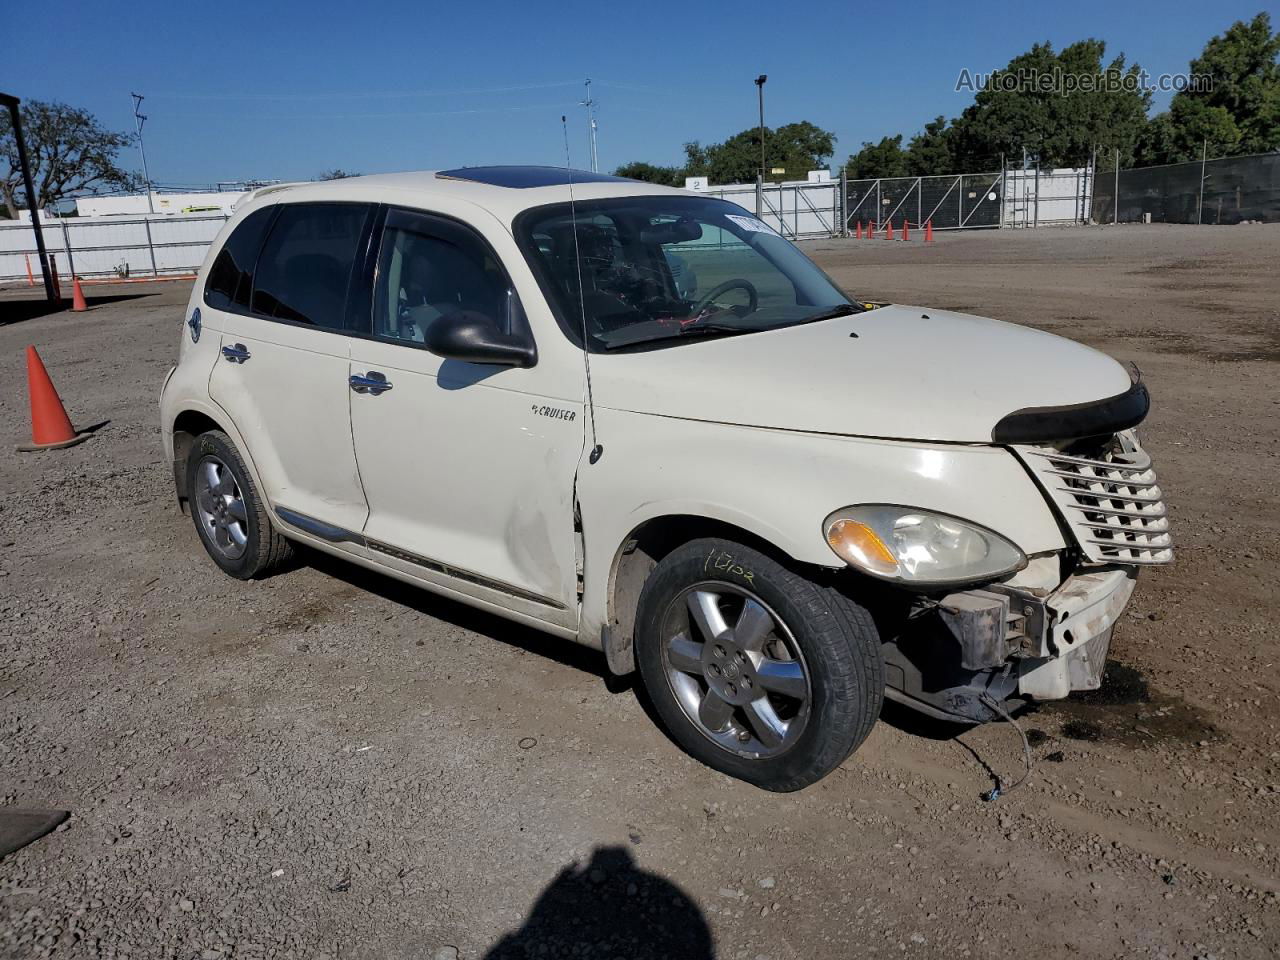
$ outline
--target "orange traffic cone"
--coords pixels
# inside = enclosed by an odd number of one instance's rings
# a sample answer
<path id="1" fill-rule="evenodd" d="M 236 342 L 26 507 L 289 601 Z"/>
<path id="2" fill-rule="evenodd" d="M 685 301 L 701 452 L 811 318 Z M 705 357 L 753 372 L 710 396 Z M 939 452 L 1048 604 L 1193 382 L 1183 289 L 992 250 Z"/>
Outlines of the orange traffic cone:
<path id="1" fill-rule="evenodd" d="M 856 222 L 855 235 L 855 239 L 862 239 L 862 225 L 860 220 Z"/>
<path id="2" fill-rule="evenodd" d="M 904 241 L 909 241 L 909 220 L 904 220 L 902 230 L 901 239 Z"/>
<path id="3" fill-rule="evenodd" d="M 32 421 L 32 443 L 18 445 L 17 449 L 22 452 L 68 447 L 88 439 L 89 433 L 76 433 L 34 346 L 28 346 L 27 351 L 27 369 Z"/>
<path id="4" fill-rule="evenodd" d="M 934 242 L 933 237 L 932 221 L 930 220 L 925 223 L 925 243 L 930 244 Z"/>
<path id="5" fill-rule="evenodd" d="M 894 238 L 894 233 L 891 218 L 885 225 L 884 239 L 893 240 Z"/>
<path id="6" fill-rule="evenodd" d="M 73 312 L 85 312 L 88 308 L 78 276 L 73 276 Z"/>

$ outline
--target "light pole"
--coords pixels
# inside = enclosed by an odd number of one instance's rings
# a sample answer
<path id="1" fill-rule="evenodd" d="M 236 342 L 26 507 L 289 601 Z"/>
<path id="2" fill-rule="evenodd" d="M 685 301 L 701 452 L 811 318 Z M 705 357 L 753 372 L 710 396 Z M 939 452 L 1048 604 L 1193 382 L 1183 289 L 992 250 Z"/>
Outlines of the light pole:
<path id="1" fill-rule="evenodd" d="M 767 75 L 761 74 L 754 81 L 758 89 L 760 149 L 761 153 L 760 166 L 760 171 L 757 184 L 757 218 L 763 217 L 763 185 L 765 177 L 765 134 L 763 96 L 764 85 L 767 81 Z"/>
<path id="2" fill-rule="evenodd" d="M 134 93 L 130 93 L 135 101 L 134 113 L 139 145 L 144 172 L 149 212 L 154 213 L 151 182 L 149 174 L 142 134 L 142 129 L 147 117 L 140 113 L 140 105 L 145 96 Z"/>
<path id="3" fill-rule="evenodd" d="M 596 134 L 596 122 L 594 118 L 593 109 L 595 102 L 592 98 L 590 92 L 591 81 L 588 77 L 585 81 L 586 97 L 581 103 L 586 107 L 589 124 L 591 155 L 591 172 L 598 172 L 598 164 Z"/>

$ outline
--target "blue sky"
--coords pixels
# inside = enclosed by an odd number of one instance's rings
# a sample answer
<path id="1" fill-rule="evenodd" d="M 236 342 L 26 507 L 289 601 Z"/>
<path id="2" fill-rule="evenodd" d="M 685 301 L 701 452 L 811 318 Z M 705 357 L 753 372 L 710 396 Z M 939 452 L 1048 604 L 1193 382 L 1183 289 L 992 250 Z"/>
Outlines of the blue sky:
<path id="1" fill-rule="evenodd" d="M 304 179 L 334 166 L 367 173 L 485 163 L 563 163 L 560 117 L 567 114 L 573 165 L 589 165 L 581 80 L 590 75 L 598 108 L 600 168 L 607 170 L 631 159 L 679 163 L 685 140 L 718 141 L 756 122 L 755 75 L 766 72 L 766 122 L 771 125 L 807 119 L 838 134 L 836 166 L 865 140 L 899 132 L 911 134 L 936 115 L 956 116 L 972 97 L 953 90 L 961 68 L 987 73 L 1039 40 L 1059 47 L 1093 35 L 1153 73 L 1182 72 L 1210 36 L 1265 9 L 1280 21 L 1274 1 L 1145 4 L 1084 0 L 1044 7 L 1003 3 L 793 4 L 738 2 L 561 3 L 261 2 L 188 5 L 131 0 L 124 5 L 50 2 L 24 5 L 21 17 L 7 20 L 0 88 L 24 98 L 57 99 L 88 108 L 116 129 L 133 129 L 131 90 L 146 94 L 144 131 L 152 176 L 159 183 L 201 184 L 244 178 Z"/>

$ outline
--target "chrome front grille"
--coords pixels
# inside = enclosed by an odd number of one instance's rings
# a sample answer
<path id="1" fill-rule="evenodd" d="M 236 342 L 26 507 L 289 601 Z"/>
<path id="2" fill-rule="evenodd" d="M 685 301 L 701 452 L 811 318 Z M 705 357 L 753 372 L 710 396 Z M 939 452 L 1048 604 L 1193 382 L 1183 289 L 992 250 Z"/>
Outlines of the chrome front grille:
<path id="1" fill-rule="evenodd" d="M 1104 460 L 1065 454 L 1048 447 L 1018 446 L 1014 448 L 1058 507 L 1085 556 L 1093 562 L 1154 565 L 1172 562 L 1173 554 L 1166 506 L 1148 455 L 1123 435 L 1117 438 L 1117 449 L 1103 453 Z"/>

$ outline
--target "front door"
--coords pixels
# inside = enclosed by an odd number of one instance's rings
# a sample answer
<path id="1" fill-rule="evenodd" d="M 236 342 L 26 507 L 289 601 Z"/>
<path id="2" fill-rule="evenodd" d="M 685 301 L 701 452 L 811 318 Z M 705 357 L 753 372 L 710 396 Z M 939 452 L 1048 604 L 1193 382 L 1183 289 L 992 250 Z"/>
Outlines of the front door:
<path id="1" fill-rule="evenodd" d="M 364 529 L 370 555 L 409 573 L 467 595 L 564 626 L 577 625 L 577 577 L 574 525 L 574 478 L 584 441 L 582 402 L 556 399 L 548 368 L 523 369 L 442 359 L 423 348 L 424 337 L 433 321 L 463 309 L 486 313 L 508 332 L 528 332 L 517 294 L 493 247 L 469 227 L 449 219 L 393 209 L 388 212 L 377 261 L 369 339 L 353 339 L 351 413 L 356 457 L 370 512 Z"/>
<path id="2" fill-rule="evenodd" d="M 350 424 L 350 339 L 347 329 L 348 292 L 362 242 L 366 242 L 373 209 L 365 204 L 303 204 L 283 204 L 271 223 L 245 295 L 223 316 L 222 353 L 210 379 L 210 396 L 227 411 L 245 441 L 271 507 L 287 524 L 354 549 L 368 512 L 355 461 Z"/>

